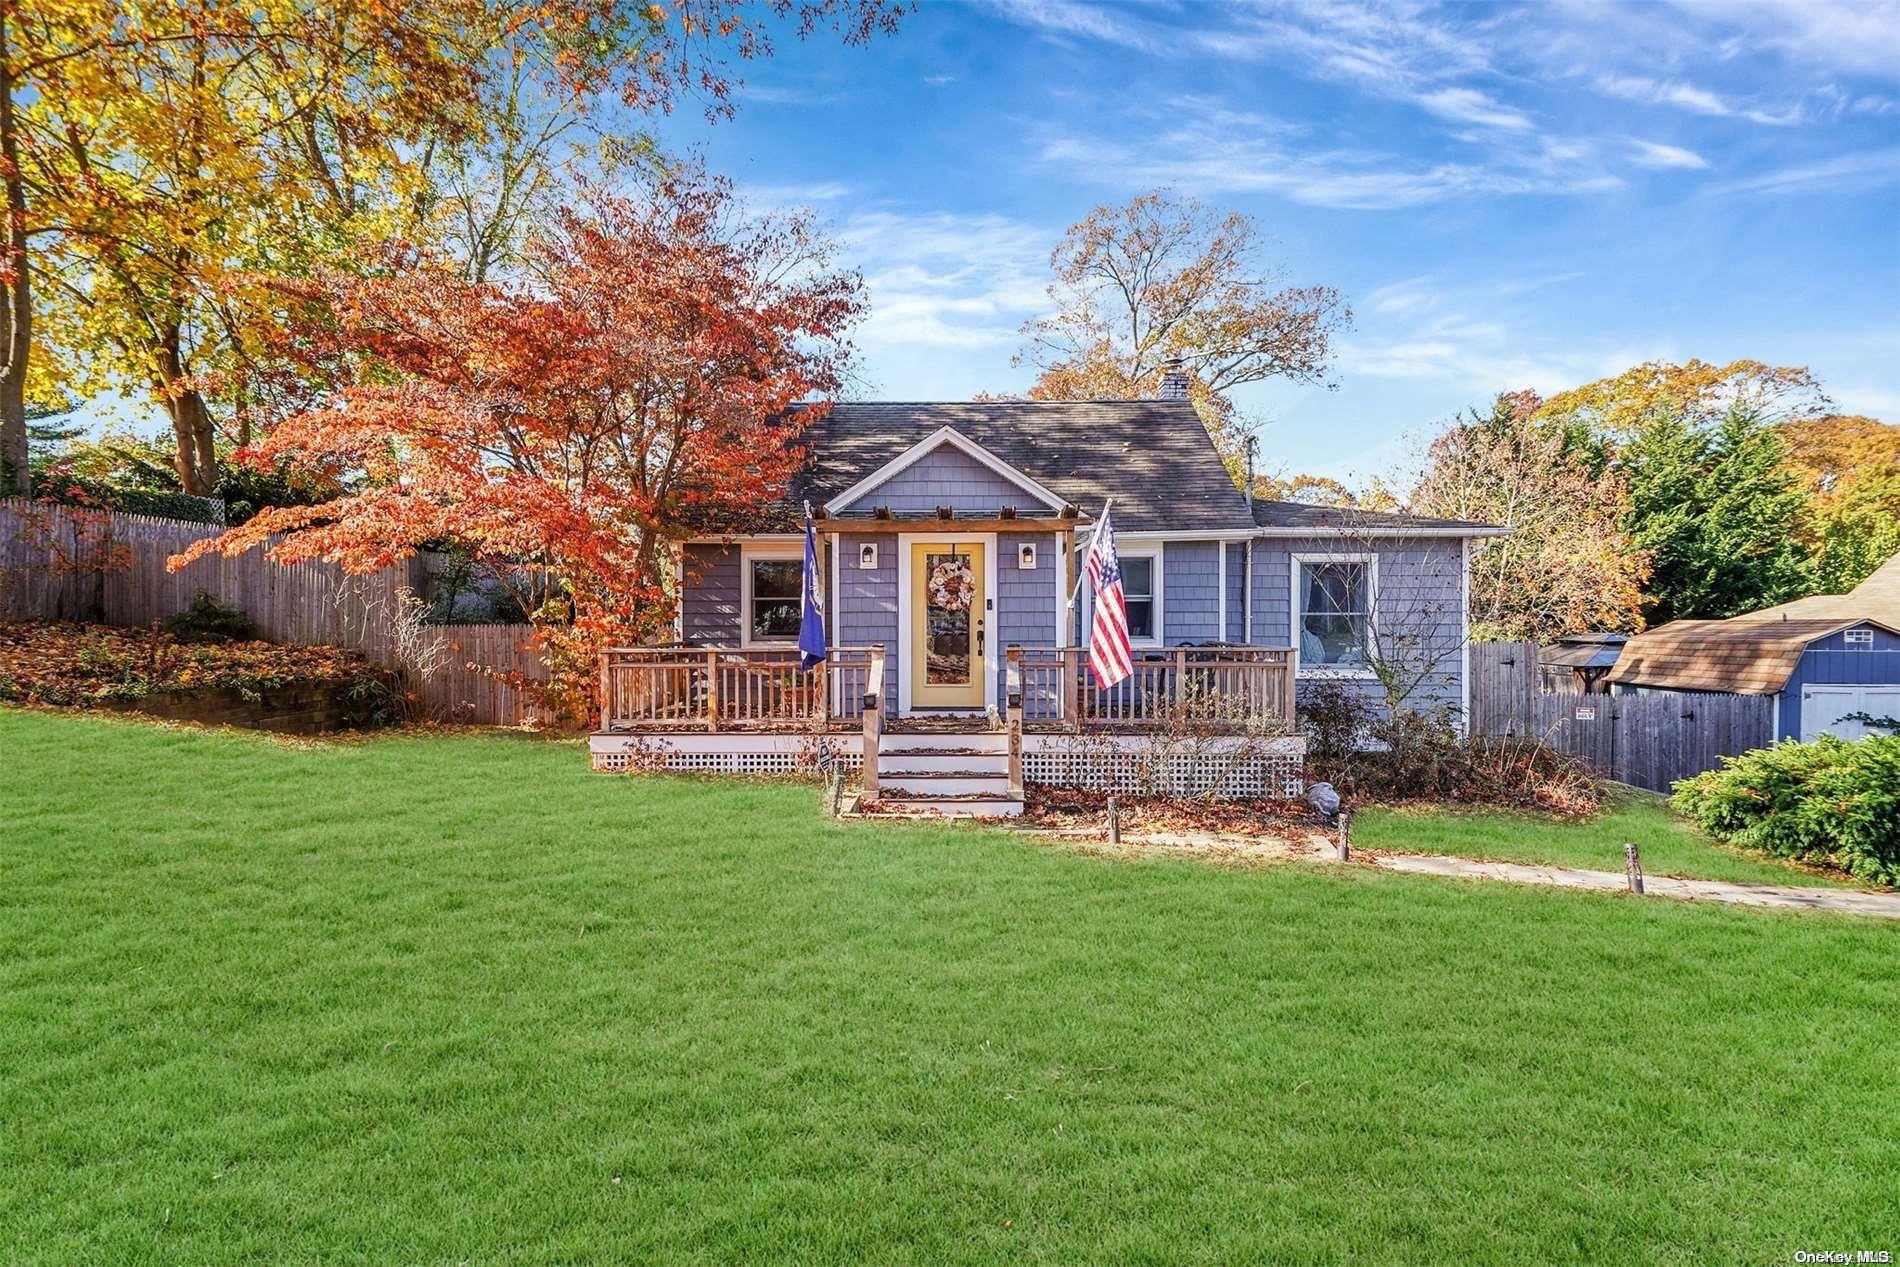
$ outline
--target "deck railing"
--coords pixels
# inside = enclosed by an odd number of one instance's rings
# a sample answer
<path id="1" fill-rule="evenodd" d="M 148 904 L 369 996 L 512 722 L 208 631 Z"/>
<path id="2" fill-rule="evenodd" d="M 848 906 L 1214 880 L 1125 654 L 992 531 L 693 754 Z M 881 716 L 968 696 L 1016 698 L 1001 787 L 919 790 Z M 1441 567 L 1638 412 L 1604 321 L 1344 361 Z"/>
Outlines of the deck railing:
<path id="1" fill-rule="evenodd" d="M 783 728 L 797 726 L 846 729 L 856 726 L 862 716 L 871 661 L 881 650 L 867 647 L 833 647 L 825 662 L 810 670 L 801 668 L 801 654 L 796 648 L 669 647 L 665 648 L 612 648 L 601 654 L 600 704 L 603 730 L 694 729 L 710 731 Z"/>
<path id="2" fill-rule="evenodd" d="M 823 665 L 804 671 L 796 648 L 680 647 L 618 648 L 601 653 L 600 699 L 603 731 L 694 730 L 702 731 L 881 728 L 891 709 L 883 647 L 834 647 Z M 1292 649 L 1227 646 L 1137 649 L 1130 678 L 1106 691 L 1096 688 L 1083 648 L 1011 647 L 1007 653 L 1008 712 L 1029 730 L 1154 730 L 1187 716 L 1214 725 L 1292 724 L 1296 654 Z"/>
<path id="3" fill-rule="evenodd" d="M 1084 648 L 1011 648 L 1012 690 L 1020 689 L 1023 722 L 1031 728 L 1082 729 L 1155 729 L 1188 715 L 1211 724 L 1294 723 L 1296 652 L 1289 648 L 1211 646 L 1137 649 L 1132 654 L 1132 675 L 1111 689 L 1099 690 L 1088 667 Z"/>

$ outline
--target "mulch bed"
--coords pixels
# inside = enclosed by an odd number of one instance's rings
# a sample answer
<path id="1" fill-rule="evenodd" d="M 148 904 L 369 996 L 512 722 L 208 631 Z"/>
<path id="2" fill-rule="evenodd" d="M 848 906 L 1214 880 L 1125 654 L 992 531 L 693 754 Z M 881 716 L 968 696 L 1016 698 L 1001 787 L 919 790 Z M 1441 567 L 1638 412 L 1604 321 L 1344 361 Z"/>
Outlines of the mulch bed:
<path id="1" fill-rule="evenodd" d="M 1116 796 L 1121 830 L 1129 834 L 1164 834 L 1184 832 L 1235 834 L 1305 835 L 1315 831 L 1330 831 L 1317 811 L 1303 801 L 1282 799 L 1208 800 L 1181 797 L 1120 795 Z M 1028 787 L 1024 816 L 1020 821 L 1029 826 L 1055 829 L 1095 827 L 1105 831 L 1106 794 L 1094 791 L 1032 784 Z"/>

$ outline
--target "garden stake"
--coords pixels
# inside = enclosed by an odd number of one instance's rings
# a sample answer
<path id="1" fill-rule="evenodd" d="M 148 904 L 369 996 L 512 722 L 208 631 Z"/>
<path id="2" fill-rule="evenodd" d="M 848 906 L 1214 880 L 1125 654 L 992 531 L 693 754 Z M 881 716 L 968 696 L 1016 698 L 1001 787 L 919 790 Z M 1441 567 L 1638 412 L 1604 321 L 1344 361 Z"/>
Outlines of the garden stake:
<path id="1" fill-rule="evenodd" d="M 1352 810 L 1343 808 L 1339 814 L 1338 833 L 1336 848 L 1336 859 L 1342 861 L 1347 861 L 1350 857 L 1349 832 Z"/>
<path id="2" fill-rule="evenodd" d="M 1637 845 L 1632 842 L 1625 844 L 1627 882 L 1630 891 L 1639 895 L 1644 893 L 1644 882 Z"/>
<path id="3" fill-rule="evenodd" d="M 1118 846 L 1120 842 L 1120 831 L 1117 800 L 1111 795 L 1107 801 L 1108 831 L 1109 843 L 1114 846 Z"/>

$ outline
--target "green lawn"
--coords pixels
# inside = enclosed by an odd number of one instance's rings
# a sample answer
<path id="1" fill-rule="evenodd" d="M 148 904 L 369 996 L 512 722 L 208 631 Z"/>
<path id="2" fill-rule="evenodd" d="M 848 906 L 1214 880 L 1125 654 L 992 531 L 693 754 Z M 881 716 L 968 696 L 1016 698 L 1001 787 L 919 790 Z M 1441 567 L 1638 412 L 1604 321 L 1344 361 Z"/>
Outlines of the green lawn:
<path id="1" fill-rule="evenodd" d="M 1640 792 L 1613 793 L 1607 811 L 1584 822 L 1567 822 L 1541 815 L 1425 808 L 1371 808 L 1353 817 L 1353 842 L 1369 849 L 1531 863 L 1622 872 L 1625 866 L 1624 842 L 1636 842 L 1646 875 L 1800 886 L 1854 886 L 1850 877 L 1821 874 L 1770 857 L 1750 855 L 1720 845 L 1668 807 L 1662 799 Z"/>
<path id="2" fill-rule="evenodd" d="M 1799 1248 L 1899 1248 L 1900 1098 L 1894 1094 L 1900 931 L 1887 923 L 1293 865 L 1254 870 L 1102 860 L 993 830 L 825 822 L 807 787 L 589 775 L 579 746 L 503 738 L 403 737 L 332 747 L 0 710 L 0 1262 L 18 1263 L 1167 1262 L 1787 1262 Z"/>

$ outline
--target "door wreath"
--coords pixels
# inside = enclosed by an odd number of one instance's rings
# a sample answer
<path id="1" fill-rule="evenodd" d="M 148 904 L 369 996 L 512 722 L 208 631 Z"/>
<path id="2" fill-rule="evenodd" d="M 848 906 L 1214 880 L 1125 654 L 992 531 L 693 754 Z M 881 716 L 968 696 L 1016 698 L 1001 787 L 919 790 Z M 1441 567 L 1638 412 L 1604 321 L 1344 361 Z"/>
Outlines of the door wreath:
<path id="1" fill-rule="evenodd" d="M 940 609 L 954 613 L 968 611 L 974 601 L 976 588 L 973 572 L 967 559 L 953 555 L 935 565 L 931 570 L 928 581 L 928 593 L 931 604 Z"/>

